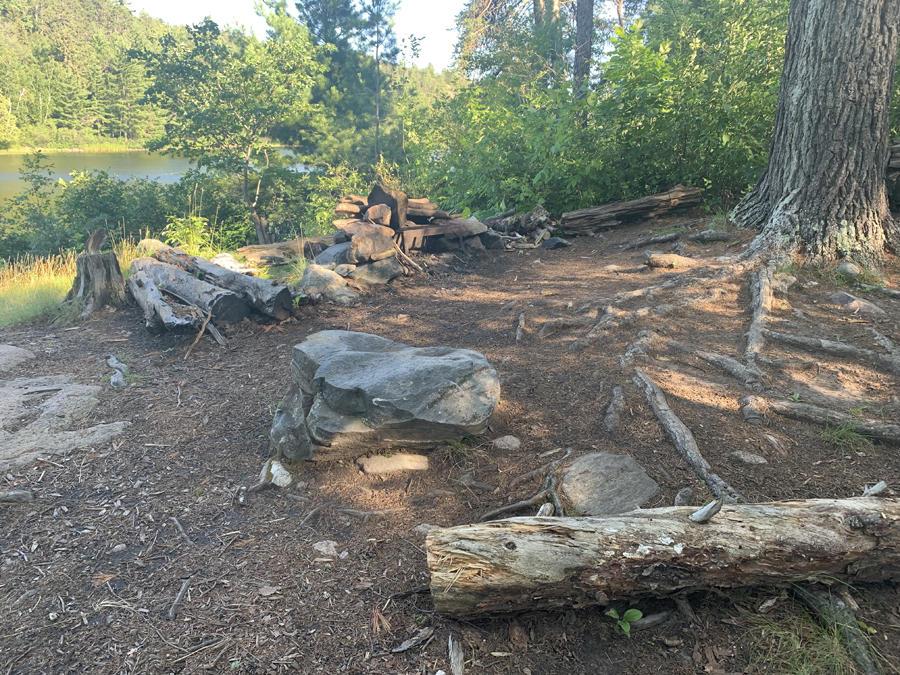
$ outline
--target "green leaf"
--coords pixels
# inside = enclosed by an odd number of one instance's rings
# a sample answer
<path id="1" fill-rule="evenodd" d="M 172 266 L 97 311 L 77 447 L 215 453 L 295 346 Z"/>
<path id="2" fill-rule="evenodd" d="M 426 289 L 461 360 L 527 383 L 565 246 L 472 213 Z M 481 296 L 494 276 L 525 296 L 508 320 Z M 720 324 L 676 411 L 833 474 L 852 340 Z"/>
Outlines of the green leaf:
<path id="1" fill-rule="evenodd" d="M 636 621 L 644 616 L 641 611 L 636 609 L 628 609 L 624 614 L 621 619 L 626 622 L 632 622 Z"/>

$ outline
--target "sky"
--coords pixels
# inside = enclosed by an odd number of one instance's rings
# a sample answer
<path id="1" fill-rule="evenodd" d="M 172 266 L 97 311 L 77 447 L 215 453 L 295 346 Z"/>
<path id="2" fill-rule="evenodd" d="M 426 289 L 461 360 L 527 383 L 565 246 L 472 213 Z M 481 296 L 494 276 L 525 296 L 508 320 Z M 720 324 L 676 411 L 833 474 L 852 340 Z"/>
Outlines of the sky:
<path id="1" fill-rule="evenodd" d="M 424 67 L 430 63 L 439 71 L 450 66 L 457 35 L 455 28 L 455 17 L 463 8 L 466 0 L 402 0 L 395 18 L 395 31 L 399 40 L 410 35 L 423 39 L 420 45 L 420 57 L 414 64 Z M 136 13 L 143 11 L 170 24 L 195 24 L 200 22 L 208 15 L 220 25 L 241 25 L 250 29 L 259 37 L 265 36 L 265 22 L 254 13 L 254 0 L 128 0 L 126 4 Z M 288 0 L 288 7 L 293 9 L 293 0 Z"/>

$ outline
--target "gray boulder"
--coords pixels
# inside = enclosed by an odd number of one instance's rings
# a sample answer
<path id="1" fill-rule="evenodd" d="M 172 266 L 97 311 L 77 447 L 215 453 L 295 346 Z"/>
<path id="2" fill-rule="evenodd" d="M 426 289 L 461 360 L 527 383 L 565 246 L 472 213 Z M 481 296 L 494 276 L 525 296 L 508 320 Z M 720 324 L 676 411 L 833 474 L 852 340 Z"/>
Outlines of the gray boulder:
<path id="1" fill-rule="evenodd" d="M 341 331 L 324 331 L 312 335 L 294 348 L 291 366 L 292 386 L 277 413 L 271 436 L 274 449 L 289 458 L 311 458 L 315 453 L 330 458 L 358 455 L 365 451 L 392 448 L 431 448 L 445 441 L 484 432 L 500 397 L 499 376 L 483 356 L 477 352 L 443 347 L 415 348 L 370 334 Z"/>
<path id="2" fill-rule="evenodd" d="M 386 284 L 393 279 L 403 274 L 403 269 L 398 260 L 394 257 L 390 257 L 370 264 L 360 265 L 348 273 L 348 277 L 359 283 L 370 285 L 375 285 Z"/>
<path id="3" fill-rule="evenodd" d="M 21 364 L 35 358 L 35 354 L 27 349 L 17 347 L 10 345 L 0 345 L 0 372 L 3 372 L 12 370 Z"/>
<path id="4" fill-rule="evenodd" d="M 856 313 L 882 315 L 886 312 L 880 307 L 869 301 L 857 297 L 843 291 L 840 291 L 829 297 L 829 302 L 840 306 L 844 309 Z"/>
<path id="5" fill-rule="evenodd" d="M 592 516 L 622 513 L 636 509 L 658 494 L 659 486 L 632 457 L 624 455 L 615 455 L 604 453 L 592 453 L 576 459 L 565 473 L 562 482 L 562 492 L 579 514 Z"/>
<path id="6" fill-rule="evenodd" d="M 347 256 L 351 244 L 349 240 L 329 247 L 315 256 L 315 263 L 321 266 L 325 266 L 333 264 L 337 265 L 349 263 Z"/>
<path id="7" fill-rule="evenodd" d="M 299 285 L 301 291 L 310 296 L 321 296 L 340 304 L 349 305 L 360 296 L 350 289 L 344 279 L 333 271 L 317 264 L 309 264 L 305 269 Z"/>

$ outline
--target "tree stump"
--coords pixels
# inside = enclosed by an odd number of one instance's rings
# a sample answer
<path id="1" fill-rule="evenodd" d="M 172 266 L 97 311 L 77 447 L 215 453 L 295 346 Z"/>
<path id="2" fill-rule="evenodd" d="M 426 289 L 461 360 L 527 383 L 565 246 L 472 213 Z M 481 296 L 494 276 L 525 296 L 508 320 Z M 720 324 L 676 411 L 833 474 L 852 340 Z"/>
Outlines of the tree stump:
<path id="1" fill-rule="evenodd" d="M 125 283 L 115 252 L 110 251 L 105 253 L 83 254 L 78 257 L 76 263 L 76 276 L 72 286 L 62 303 L 78 302 L 81 306 L 80 317 L 85 317 L 107 305 L 121 307 L 126 304 Z"/>

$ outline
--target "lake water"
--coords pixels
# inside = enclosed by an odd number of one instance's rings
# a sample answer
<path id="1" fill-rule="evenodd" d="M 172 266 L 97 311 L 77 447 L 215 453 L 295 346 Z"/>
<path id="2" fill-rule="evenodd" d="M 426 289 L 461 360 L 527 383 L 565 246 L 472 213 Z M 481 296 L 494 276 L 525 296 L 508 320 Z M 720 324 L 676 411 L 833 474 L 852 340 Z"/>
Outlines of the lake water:
<path id="1" fill-rule="evenodd" d="M 69 180 L 72 171 L 102 170 L 125 179 L 133 177 L 146 178 L 164 183 L 173 183 L 178 181 L 183 173 L 191 167 L 191 161 L 144 151 L 90 152 L 58 152 L 46 151 L 48 163 L 53 165 L 54 179 Z M 23 155 L 9 154 L 0 154 L 0 209 L 6 199 L 23 190 L 26 184 L 20 180 L 19 172 Z"/>

